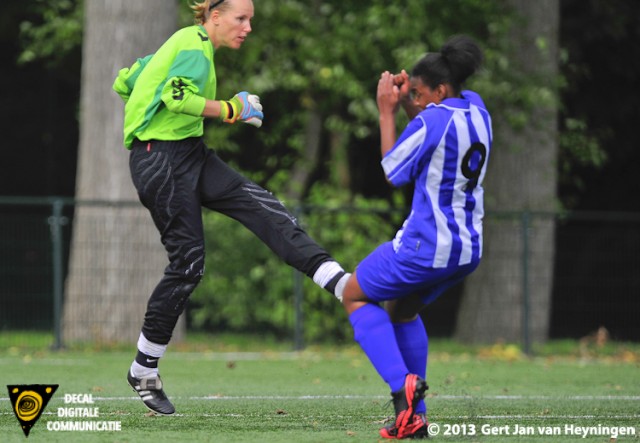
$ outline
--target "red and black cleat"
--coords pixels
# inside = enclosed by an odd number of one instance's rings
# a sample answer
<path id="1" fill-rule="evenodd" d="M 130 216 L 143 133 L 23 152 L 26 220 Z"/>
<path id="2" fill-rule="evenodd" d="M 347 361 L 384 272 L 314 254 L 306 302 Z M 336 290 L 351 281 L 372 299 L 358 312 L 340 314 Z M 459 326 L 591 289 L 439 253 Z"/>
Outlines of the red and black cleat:
<path id="1" fill-rule="evenodd" d="M 428 435 L 426 431 L 427 427 L 426 416 L 414 414 L 417 403 L 424 398 L 424 394 L 428 387 L 426 381 L 414 374 L 408 374 L 405 379 L 405 384 L 401 389 L 391 394 L 396 416 L 395 421 L 393 424 L 380 429 L 380 435 L 384 438 L 393 439 L 416 438 L 424 438 Z"/>

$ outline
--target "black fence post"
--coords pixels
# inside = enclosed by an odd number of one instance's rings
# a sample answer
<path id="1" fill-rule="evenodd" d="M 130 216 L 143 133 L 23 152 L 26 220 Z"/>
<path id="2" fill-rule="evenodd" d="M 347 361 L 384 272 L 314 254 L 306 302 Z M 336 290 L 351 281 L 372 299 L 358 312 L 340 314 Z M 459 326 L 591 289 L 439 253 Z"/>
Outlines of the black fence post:
<path id="1" fill-rule="evenodd" d="M 67 219 L 63 214 L 64 200 L 57 198 L 52 201 L 52 214 L 48 219 L 51 231 L 53 274 L 53 308 L 54 340 L 53 349 L 58 350 L 63 347 L 62 336 L 61 330 L 63 289 L 64 274 L 63 265 L 63 244 L 62 227 L 68 223 Z"/>
<path id="2" fill-rule="evenodd" d="M 523 348 L 526 355 L 531 355 L 531 344 L 530 329 L 529 325 L 530 321 L 530 303 L 529 280 L 529 235 L 531 220 L 531 213 L 526 209 L 522 214 L 522 238 L 523 242 L 522 255 L 522 286 L 523 296 L 522 319 Z"/>

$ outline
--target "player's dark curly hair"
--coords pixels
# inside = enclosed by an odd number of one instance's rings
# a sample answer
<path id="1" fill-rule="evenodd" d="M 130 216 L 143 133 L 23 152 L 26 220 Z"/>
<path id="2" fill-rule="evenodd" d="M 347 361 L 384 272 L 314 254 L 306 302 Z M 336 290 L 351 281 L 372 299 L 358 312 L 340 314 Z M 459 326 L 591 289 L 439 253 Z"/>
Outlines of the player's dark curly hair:
<path id="1" fill-rule="evenodd" d="M 411 76 L 420 78 L 424 84 L 434 89 L 441 84 L 450 84 L 456 94 L 459 94 L 463 83 L 467 80 L 467 78 L 477 71 L 483 60 L 483 55 L 481 50 L 474 40 L 467 36 L 463 35 L 458 35 L 452 37 L 444 44 L 439 52 L 428 54 L 418 61 L 412 70 Z"/>

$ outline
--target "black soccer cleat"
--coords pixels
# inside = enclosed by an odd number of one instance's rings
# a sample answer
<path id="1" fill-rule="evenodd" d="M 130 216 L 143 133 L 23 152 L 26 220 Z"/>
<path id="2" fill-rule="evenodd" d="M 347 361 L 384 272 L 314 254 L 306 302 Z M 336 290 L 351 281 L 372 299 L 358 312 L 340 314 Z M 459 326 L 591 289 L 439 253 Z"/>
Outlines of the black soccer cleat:
<path id="1" fill-rule="evenodd" d="M 381 437 L 391 439 L 418 438 L 423 438 L 422 431 L 416 432 L 426 424 L 426 419 L 422 422 L 421 417 L 414 414 L 417 403 L 424 398 L 424 394 L 428 387 L 426 381 L 414 374 L 408 374 L 405 379 L 405 384 L 401 389 L 391 394 L 395 412 L 395 422 L 391 425 L 380 429 L 380 433 Z"/>
<path id="2" fill-rule="evenodd" d="M 175 408 L 162 389 L 163 385 L 160 376 L 145 378 L 135 378 L 128 370 L 127 379 L 129 384 L 140 397 L 147 408 L 154 413 L 161 415 L 171 415 L 175 413 Z"/>

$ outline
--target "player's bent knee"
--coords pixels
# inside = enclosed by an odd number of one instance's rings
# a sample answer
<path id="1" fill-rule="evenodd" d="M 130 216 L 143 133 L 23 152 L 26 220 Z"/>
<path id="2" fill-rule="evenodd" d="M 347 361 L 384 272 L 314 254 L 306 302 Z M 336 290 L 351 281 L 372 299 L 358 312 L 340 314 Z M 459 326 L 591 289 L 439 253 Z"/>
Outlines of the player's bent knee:
<path id="1" fill-rule="evenodd" d="M 400 299 L 391 300 L 385 303 L 385 309 L 394 323 L 400 323 L 409 322 L 415 320 L 419 313 L 425 306 L 419 296 L 415 295 L 411 295 Z"/>
<path id="2" fill-rule="evenodd" d="M 183 263 L 182 262 L 180 271 L 182 276 L 181 280 L 177 282 L 170 294 L 164 305 L 165 312 L 179 315 L 183 312 L 186 302 L 201 280 L 204 272 L 204 253 L 189 257 L 192 259 Z"/>

